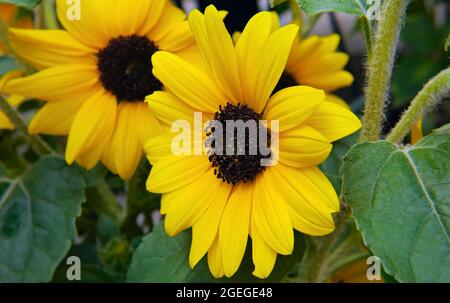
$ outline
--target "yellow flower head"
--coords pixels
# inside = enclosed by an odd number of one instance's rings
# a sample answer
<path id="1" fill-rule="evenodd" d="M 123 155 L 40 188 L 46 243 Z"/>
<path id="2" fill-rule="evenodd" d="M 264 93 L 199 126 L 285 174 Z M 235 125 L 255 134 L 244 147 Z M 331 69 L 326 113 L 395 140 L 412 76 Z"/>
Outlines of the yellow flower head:
<path id="1" fill-rule="evenodd" d="M 332 148 L 331 143 L 358 130 L 361 125 L 357 117 L 346 108 L 326 101 L 324 91 L 305 86 L 293 86 L 272 94 L 285 68 L 298 27 L 293 24 L 274 30 L 272 14 L 267 12 L 258 13 L 250 20 L 235 46 L 216 9 L 209 5 L 204 15 L 195 9 L 189 17 L 189 22 L 203 58 L 202 69 L 169 52 L 157 52 L 152 58 L 155 75 L 164 85 L 169 92 L 156 92 L 147 98 L 150 107 L 161 122 L 169 125 L 178 120 L 199 122 L 198 112 L 205 119 L 223 120 L 266 121 L 266 132 L 271 138 L 278 137 L 278 151 L 271 145 L 271 154 L 280 161 L 272 166 L 263 167 L 258 161 L 268 158 L 260 151 L 255 155 L 218 155 L 210 154 L 192 155 L 188 153 L 177 155 L 172 152 L 175 134 L 169 133 L 150 139 L 144 147 L 153 166 L 147 185 L 148 191 L 162 193 L 161 213 L 165 215 L 165 228 L 170 237 L 192 226 L 192 241 L 189 261 L 193 268 L 206 253 L 210 270 L 215 277 L 232 276 L 237 270 L 243 257 L 249 235 L 252 240 L 253 260 L 255 267 L 254 276 L 266 278 L 272 271 L 277 254 L 291 254 L 294 246 L 294 229 L 310 235 L 325 235 L 335 230 L 331 214 L 339 210 L 338 198 L 328 179 L 316 166 L 327 158 Z M 202 147 L 217 129 L 205 131 L 194 127 L 192 140 L 187 149 Z M 279 129 L 272 128 L 271 121 L 279 121 Z"/>
<path id="2" fill-rule="evenodd" d="M 40 71 L 34 75 L 8 82 L 5 88 L 5 92 L 23 95 L 48 101 L 32 120 L 29 130 L 32 134 L 41 133 L 53 135 L 69 135 L 66 151 L 66 160 L 70 164 L 76 161 L 87 168 L 92 168 L 101 160 L 109 169 L 126 179 L 132 176 L 141 157 L 143 142 L 160 132 L 160 126 L 144 102 L 145 96 L 162 89 L 162 85 L 152 74 L 151 55 L 158 50 L 163 50 L 192 59 L 195 54 L 195 41 L 190 31 L 184 12 L 172 4 L 170 0 L 107 0 L 81 1 L 79 8 L 76 2 L 70 4 L 65 0 L 56 0 L 58 17 L 65 30 L 10 30 L 10 42 L 13 49 L 20 57 Z"/>

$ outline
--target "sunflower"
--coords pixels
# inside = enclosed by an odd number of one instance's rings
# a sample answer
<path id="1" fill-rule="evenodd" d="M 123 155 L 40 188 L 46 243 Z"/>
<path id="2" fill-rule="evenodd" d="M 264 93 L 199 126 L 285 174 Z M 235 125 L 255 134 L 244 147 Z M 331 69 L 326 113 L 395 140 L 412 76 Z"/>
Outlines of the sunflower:
<path id="1" fill-rule="evenodd" d="M 295 38 L 285 69 L 274 91 L 278 91 L 284 88 L 296 85 L 305 85 L 324 90 L 327 93 L 326 98 L 327 101 L 339 104 L 348 107 L 347 103 L 342 99 L 330 93 L 338 89 L 350 86 L 353 82 L 354 78 L 352 74 L 344 69 L 349 60 L 349 56 L 345 53 L 336 51 L 340 41 L 340 37 L 337 33 L 322 37 L 314 35 L 304 39 L 299 36 Z M 277 14 L 273 12 L 273 25 L 275 29 L 280 27 L 280 21 Z"/>
<path id="2" fill-rule="evenodd" d="M 252 241 L 252 254 L 255 267 L 254 275 L 265 279 L 271 272 L 278 254 L 287 255 L 292 253 L 294 242 L 294 229 L 309 235 L 325 235 L 335 230 L 332 214 L 339 210 L 339 200 L 329 180 L 316 166 L 327 158 L 332 148 L 332 142 L 357 131 L 362 126 L 357 117 L 344 107 L 325 101 L 325 92 L 306 86 L 292 86 L 271 95 L 284 70 L 298 27 L 292 24 L 273 31 L 271 13 L 262 12 L 254 16 L 246 26 L 238 43 L 234 44 L 214 6 L 209 6 L 203 14 L 195 9 L 190 15 L 188 21 L 201 51 L 206 72 L 199 67 L 171 53 L 158 51 L 153 57 L 153 74 L 167 87 L 167 92 L 156 92 L 146 99 L 161 124 L 170 126 L 174 121 L 203 122 L 198 114 L 205 120 L 213 119 L 217 121 L 256 121 L 260 135 L 278 139 L 279 152 L 271 147 L 270 155 L 259 150 L 256 155 L 219 155 L 204 153 L 192 155 L 188 153 L 176 154 L 172 152 L 174 133 L 163 134 L 149 140 L 144 146 L 148 158 L 153 165 L 147 184 L 148 191 L 162 194 L 161 213 L 165 215 L 165 230 L 171 236 L 192 227 L 192 240 L 189 261 L 193 268 L 206 253 L 210 270 L 214 277 L 231 276 L 237 271 L 243 257 L 249 235 Z M 193 127 L 191 142 L 184 147 L 188 150 L 198 148 L 198 141 L 208 143 L 213 130 Z M 262 167 L 262 160 L 272 161 L 279 157 L 279 163 Z M 279 129 L 271 128 L 273 121 L 279 121 Z"/>
<path id="3" fill-rule="evenodd" d="M 101 161 L 112 171 L 127 179 L 133 175 L 143 153 L 142 146 L 145 141 L 161 131 L 161 127 L 144 101 L 146 96 L 163 88 L 162 84 L 152 74 L 151 56 L 158 50 L 164 50 L 191 60 L 195 57 L 196 44 L 187 22 L 185 13 L 168 0 L 107 0 L 81 1 L 79 9 L 79 21 L 73 11 L 77 8 L 63 0 L 57 0 L 57 15 L 65 30 L 25 30 L 11 29 L 9 36 L 12 48 L 21 58 L 40 71 L 35 74 L 8 82 L 5 87 L 5 92 L 23 95 L 43 100 L 47 102 L 30 123 L 29 130 L 31 134 L 68 135 L 65 157 L 69 164 L 76 162 L 89 169 Z"/>

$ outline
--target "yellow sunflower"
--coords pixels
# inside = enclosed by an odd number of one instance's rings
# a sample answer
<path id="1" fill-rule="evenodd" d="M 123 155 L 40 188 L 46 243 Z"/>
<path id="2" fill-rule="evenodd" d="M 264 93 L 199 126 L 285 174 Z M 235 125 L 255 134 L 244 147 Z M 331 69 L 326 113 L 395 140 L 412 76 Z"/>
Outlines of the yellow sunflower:
<path id="1" fill-rule="evenodd" d="M 141 147 L 145 141 L 154 135 L 160 133 L 160 125 L 144 102 L 145 96 L 162 89 L 162 84 L 152 74 L 151 55 L 160 49 L 192 60 L 195 55 L 196 46 L 184 13 L 169 0 L 107 0 L 81 1 L 79 8 L 62 0 L 56 0 L 58 17 L 65 30 L 25 30 L 11 29 L 9 35 L 12 48 L 22 59 L 40 71 L 30 76 L 8 82 L 5 87 L 5 92 L 23 95 L 48 101 L 32 120 L 28 130 L 33 134 L 68 135 L 65 159 L 70 164 L 75 161 L 89 169 L 96 165 L 100 160 L 112 171 L 127 179 L 133 175 L 143 152 Z"/>
<path id="2" fill-rule="evenodd" d="M 171 236 L 192 227 L 192 241 L 189 262 L 193 268 L 207 252 L 210 271 L 215 277 L 232 276 L 237 270 L 242 260 L 249 235 L 252 240 L 252 250 L 255 277 L 266 278 L 271 272 L 278 254 L 287 255 L 292 253 L 294 242 L 293 229 L 315 236 L 328 234 L 334 230 L 332 214 L 339 210 L 338 198 L 329 180 L 316 166 L 327 158 L 332 148 L 332 142 L 357 131 L 362 123 L 347 108 L 325 101 L 324 91 L 305 86 L 294 86 L 272 93 L 284 70 L 298 30 L 297 25 L 290 25 L 274 30 L 272 26 L 272 15 L 267 12 L 258 13 L 250 20 L 235 46 L 216 9 L 210 5 L 203 14 L 196 10 L 191 13 L 188 20 L 200 49 L 207 72 L 176 55 L 158 51 L 153 57 L 153 73 L 167 88 L 168 92 L 156 92 L 147 98 L 150 107 L 161 122 L 170 125 L 175 121 L 199 122 L 201 112 L 204 119 L 224 120 L 267 121 L 266 135 L 278 138 L 279 152 L 272 147 L 269 158 L 259 150 L 256 155 L 216 155 L 212 154 L 190 155 L 186 153 L 179 155 L 172 153 L 174 133 L 167 133 L 151 139 L 145 145 L 147 156 L 153 166 L 147 184 L 148 191 L 162 194 L 161 213 L 165 215 L 165 230 Z M 192 127 L 193 137 L 185 149 L 194 150 L 210 139 L 211 129 Z M 279 158 L 279 163 L 264 168 L 260 161 Z M 279 121 L 279 130 L 271 128 L 271 121 Z"/>

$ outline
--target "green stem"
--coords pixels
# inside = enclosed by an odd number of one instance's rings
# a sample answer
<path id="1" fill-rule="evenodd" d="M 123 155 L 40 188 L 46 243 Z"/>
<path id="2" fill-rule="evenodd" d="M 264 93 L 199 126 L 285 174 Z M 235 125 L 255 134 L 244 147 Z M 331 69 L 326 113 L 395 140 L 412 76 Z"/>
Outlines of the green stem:
<path id="1" fill-rule="evenodd" d="M 45 0 L 43 3 L 43 8 L 44 20 L 45 28 L 50 29 L 58 29 L 59 27 L 58 21 L 56 17 L 55 8 L 55 0 Z"/>
<path id="2" fill-rule="evenodd" d="M 363 126 L 360 141 L 375 141 L 379 139 L 382 128 L 382 122 L 384 118 L 384 110 L 388 97 L 389 84 L 391 79 L 393 66 L 400 32 L 408 3 L 410 1 L 404 0 L 391 0 L 389 1 L 384 1 L 382 11 L 384 18 L 379 22 L 370 58 L 368 62 L 367 81 L 367 86 L 365 92 L 365 96 L 366 100 L 363 121 Z"/>
<path id="3" fill-rule="evenodd" d="M 38 136 L 31 136 L 28 132 L 26 124 L 20 115 L 4 98 L 0 96 L 0 109 L 9 119 L 16 127 L 31 145 L 36 152 L 40 155 L 55 154 L 55 153 L 49 145 Z"/>
<path id="4" fill-rule="evenodd" d="M 363 30 L 366 46 L 367 54 L 367 58 L 369 62 L 372 54 L 372 41 L 373 39 L 372 34 L 372 30 L 370 22 L 365 16 L 363 16 L 359 19 Z"/>
<path id="5" fill-rule="evenodd" d="M 96 212 L 105 214 L 111 218 L 117 225 L 121 225 L 123 221 L 124 217 L 124 211 L 117 200 L 115 196 L 111 191 L 108 185 L 104 179 L 101 179 L 95 187 L 88 189 L 87 195 L 91 198 L 90 200 L 94 201 L 93 206 Z"/>
<path id="6" fill-rule="evenodd" d="M 450 91 L 450 68 L 447 68 L 431 79 L 418 94 L 413 100 L 407 111 L 402 116 L 400 120 L 388 136 L 386 140 L 392 143 L 400 143 L 418 120 L 423 116 L 426 111 L 449 95 Z"/>

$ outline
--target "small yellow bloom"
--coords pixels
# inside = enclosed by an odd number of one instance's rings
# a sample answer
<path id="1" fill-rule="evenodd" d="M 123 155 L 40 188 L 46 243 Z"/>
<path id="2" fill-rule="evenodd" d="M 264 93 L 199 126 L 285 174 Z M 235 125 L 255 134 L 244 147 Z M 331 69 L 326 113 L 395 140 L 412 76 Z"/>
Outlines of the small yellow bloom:
<path id="1" fill-rule="evenodd" d="M 142 155 L 142 145 L 148 139 L 161 132 L 160 125 L 144 102 L 145 96 L 162 89 L 162 85 L 152 74 L 151 55 L 160 49 L 194 61 L 196 56 L 196 46 L 184 12 L 167 0 L 107 0 L 81 1 L 79 20 L 67 12 L 74 10 L 73 4 L 68 4 L 66 0 L 57 0 L 57 15 L 65 30 L 10 30 L 10 40 L 11 46 L 18 56 L 39 70 L 37 74 L 8 82 L 5 88 L 6 93 L 22 95 L 48 101 L 32 120 L 29 129 L 32 134 L 68 135 L 65 159 L 70 164 L 75 161 L 88 169 L 94 167 L 100 160 L 112 171 L 127 179 L 133 175 Z"/>
<path id="2" fill-rule="evenodd" d="M 189 23 L 202 53 L 203 65 L 207 71 L 175 55 L 165 52 L 158 52 L 153 57 L 154 74 L 167 88 L 168 92 L 156 92 L 147 98 L 149 105 L 161 123 L 168 125 L 179 119 L 195 122 L 194 112 L 201 112 L 204 119 L 260 121 L 279 121 L 279 132 L 272 128 L 268 132 L 279 137 L 279 163 L 273 166 L 262 167 L 258 161 L 266 158 L 260 151 L 256 156 L 246 155 L 176 155 L 172 153 L 173 132 L 150 139 L 144 147 L 153 167 L 146 186 L 149 191 L 162 194 L 161 213 L 165 215 L 165 230 L 171 236 L 192 227 L 192 241 L 189 261 L 193 268 L 206 253 L 210 270 L 215 277 L 232 276 L 238 269 L 246 249 L 248 236 L 252 238 L 253 261 L 255 266 L 254 275 L 265 279 L 272 271 L 278 254 L 287 255 L 292 253 L 294 242 L 293 229 L 315 236 L 325 235 L 335 230 L 332 214 L 339 210 L 339 200 L 329 180 L 316 166 L 324 161 L 330 153 L 333 142 L 358 130 L 362 126 L 357 117 L 346 108 L 326 101 L 324 91 L 306 86 L 292 86 L 272 94 L 286 66 L 292 45 L 297 36 L 298 26 L 290 25 L 280 28 L 272 28 L 272 13 L 263 12 L 256 15 L 249 21 L 238 42 L 235 46 L 216 9 L 210 5 L 203 14 L 196 10 L 189 15 Z M 198 139 L 205 140 L 211 135 L 203 131 L 199 135 L 194 126 L 191 145 L 195 146 Z M 278 152 L 271 148 L 272 154 Z"/>
<path id="3" fill-rule="evenodd" d="M 22 73 L 19 71 L 11 71 L 4 75 L 0 80 L 0 96 L 2 95 L 3 89 L 6 83 L 12 79 L 22 76 Z M 0 111 L 0 130 L 4 129 L 9 130 L 13 130 L 16 128 L 13 124 L 9 119 L 4 113 Z M 13 95 L 12 95 L 7 98 L 7 101 L 11 106 L 16 107 L 20 105 L 25 99 L 23 96 Z"/>

